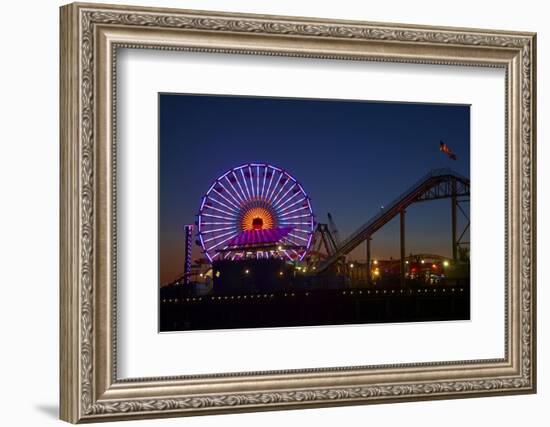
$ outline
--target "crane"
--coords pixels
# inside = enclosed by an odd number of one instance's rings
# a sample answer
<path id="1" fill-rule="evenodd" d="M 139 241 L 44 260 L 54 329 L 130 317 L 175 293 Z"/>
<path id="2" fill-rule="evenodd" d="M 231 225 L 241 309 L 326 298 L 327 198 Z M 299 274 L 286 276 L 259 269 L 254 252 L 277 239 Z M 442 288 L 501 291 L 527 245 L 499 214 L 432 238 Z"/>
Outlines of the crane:
<path id="1" fill-rule="evenodd" d="M 330 212 L 327 214 L 328 218 L 328 228 L 334 239 L 337 247 L 340 246 L 340 242 L 339 233 L 335 223 L 332 216 Z"/>

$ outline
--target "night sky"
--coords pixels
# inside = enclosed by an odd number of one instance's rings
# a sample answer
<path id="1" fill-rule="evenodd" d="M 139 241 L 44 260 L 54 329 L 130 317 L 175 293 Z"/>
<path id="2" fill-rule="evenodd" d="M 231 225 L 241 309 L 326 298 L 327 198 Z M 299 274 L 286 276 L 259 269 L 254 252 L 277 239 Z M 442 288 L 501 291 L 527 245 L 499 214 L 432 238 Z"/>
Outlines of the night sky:
<path id="1" fill-rule="evenodd" d="M 194 224 L 202 197 L 216 178 L 229 169 L 247 162 L 269 163 L 285 169 L 299 181 L 309 195 L 318 222 L 327 222 L 327 211 L 332 214 L 342 239 L 346 237 L 430 170 L 448 167 L 465 176 L 470 176 L 470 107 L 462 105 L 375 102 L 170 94 L 159 94 L 159 141 L 160 173 L 159 242 L 160 284 L 170 282 L 182 274 L 184 257 L 184 224 Z M 451 256 L 451 230 L 450 199 L 413 204 L 407 211 L 407 253 L 433 253 L 445 256 Z M 374 259 L 399 258 L 399 218 L 397 217 L 373 236 L 372 249 Z M 456 162 L 438 150 L 441 139 L 459 156 Z M 365 246 L 361 244 L 347 259 L 365 260 Z M 200 247 L 194 247 L 194 259 L 200 256 Z"/>

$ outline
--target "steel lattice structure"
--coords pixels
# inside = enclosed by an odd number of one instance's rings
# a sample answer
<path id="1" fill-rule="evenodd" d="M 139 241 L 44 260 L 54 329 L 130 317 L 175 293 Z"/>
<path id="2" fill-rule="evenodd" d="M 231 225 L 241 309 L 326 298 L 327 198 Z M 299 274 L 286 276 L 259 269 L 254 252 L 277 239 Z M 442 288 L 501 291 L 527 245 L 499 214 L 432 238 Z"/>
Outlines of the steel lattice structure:
<path id="1" fill-rule="evenodd" d="M 383 208 L 367 222 L 360 227 L 339 245 L 337 249 L 325 260 L 318 266 L 317 271 L 322 271 L 338 261 L 364 241 L 369 242 L 374 233 L 399 214 L 401 218 L 401 224 L 402 254 L 401 259 L 404 263 L 404 220 L 405 210 L 410 204 L 426 201 L 447 198 L 452 198 L 453 254 L 453 259 L 457 258 L 457 250 L 459 245 L 469 243 L 460 241 L 469 227 L 469 217 L 458 204 L 470 196 L 470 180 L 450 169 L 436 169 L 429 172 L 403 193 Z M 468 220 L 468 225 L 457 240 L 456 219 L 457 210 L 461 211 Z"/>
<path id="2" fill-rule="evenodd" d="M 202 199 L 197 219 L 198 239 L 206 256 L 211 262 L 217 259 L 234 259 L 245 256 L 246 246 L 241 243 L 253 235 L 262 235 L 277 236 L 278 241 L 275 250 L 266 248 L 261 250 L 256 249 L 257 254 L 263 256 L 279 256 L 292 261 L 302 260 L 311 246 L 315 225 L 314 216 L 310 199 L 300 183 L 285 170 L 266 163 L 246 163 L 227 171 L 214 181 Z"/>

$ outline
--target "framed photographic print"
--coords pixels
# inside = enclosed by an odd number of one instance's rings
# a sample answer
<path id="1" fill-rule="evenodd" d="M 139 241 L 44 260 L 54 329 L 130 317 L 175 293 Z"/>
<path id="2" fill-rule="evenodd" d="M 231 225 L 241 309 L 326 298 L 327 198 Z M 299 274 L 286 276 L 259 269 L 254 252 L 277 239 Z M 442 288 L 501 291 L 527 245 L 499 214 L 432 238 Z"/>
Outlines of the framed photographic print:
<path id="1" fill-rule="evenodd" d="M 86 4 L 70 4 L 61 9 L 61 418 L 74 423 L 94 421 L 527 393 L 536 391 L 535 288 L 535 34 L 528 33 Z"/>

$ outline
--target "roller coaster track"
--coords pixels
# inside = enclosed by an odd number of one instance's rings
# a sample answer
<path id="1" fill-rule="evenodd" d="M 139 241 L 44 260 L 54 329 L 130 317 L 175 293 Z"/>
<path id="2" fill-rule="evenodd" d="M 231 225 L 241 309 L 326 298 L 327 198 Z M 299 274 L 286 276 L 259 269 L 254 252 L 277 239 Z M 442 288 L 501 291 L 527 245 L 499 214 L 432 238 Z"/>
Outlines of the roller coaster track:
<path id="1" fill-rule="evenodd" d="M 339 245 L 336 251 L 332 254 L 317 267 L 317 272 L 320 273 L 349 253 L 365 240 L 370 238 L 373 234 L 412 204 L 417 202 L 470 195 L 470 180 L 450 169 L 435 169 L 429 172 L 398 197 L 384 207 L 368 221 L 360 227 Z"/>

